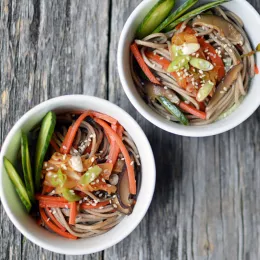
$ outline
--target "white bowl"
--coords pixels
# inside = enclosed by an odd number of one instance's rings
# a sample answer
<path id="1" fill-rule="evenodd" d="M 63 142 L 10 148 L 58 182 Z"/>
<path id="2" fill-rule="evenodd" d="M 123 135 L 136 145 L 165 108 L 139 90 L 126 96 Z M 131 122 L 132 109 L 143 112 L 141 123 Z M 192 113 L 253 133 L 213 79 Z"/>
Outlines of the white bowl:
<path id="1" fill-rule="evenodd" d="M 125 24 L 120 37 L 118 48 L 117 62 L 120 79 L 125 92 L 134 107 L 149 121 L 160 128 L 172 133 L 185 136 L 195 137 L 199 137 L 215 135 L 229 130 L 237 126 L 245 120 L 257 109 L 260 104 L 260 75 L 255 76 L 251 83 L 249 92 L 244 100 L 238 108 L 230 115 L 224 119 L 205 126 L 184 126 L 177 123 L 171 122 L 165 119 L 148 107 L 137 91 L 131 76 L 129 62 L 129 53 L 130 45 L 133 41 L 136 30 L 138 26 L 147 13 L 158 0 L 146 0 L 141 2 L 132 13 Z M 224 4 L 224 6 L 238 15 L 244 22 L 246 31 L 251 41 L 252 46 L 256 46 L 260 41 L 260 35 L 257 28 L 260 28 L 260 17 L 256 10 L 245 0 L 234 0 Z M 257 65 L 260 69 L 260 54 L 257 54 Z M 201 4 L 210 1 L 199 1 Z M 180 3 L 184 1 L 183 0 L 178 2 Z"/>
<path id="2" fill-rule="evenodd" d="M 152 150 L 148 141 L 143 131 L 133 118 L 122 109 L 106 100 L 90 96 L 78 95 L 71 95 L 51 99 L 38 105 L 25 114 L 14 126 L 6 138 L 0 156 L 0 194 L 3 206 L 12 222 L 23 235 L 37 245 L 51 251 L 63 254 L 77 255 L 88 254 L 103 250 L 118 243 L 132 232 L 143 218 L 147 211 L 153 196 L 155 184 L 155 164 Z M 3 166 L 3 156 L 7 156 L 14 164 L 15 162 L 20 145 L 21 130 L 27 132 L 40 121 L 47 112 L 51 110 L 61 110 L 65 108 L 68 109 L 89 109 L 105 113 L 117 119 L 132 137 L 139 151 L 142 167 L 142 175 L 140 189 L 138 193 L 137 201 L 132 214 L 126 217 L 116 226 L 108 232 L 99 236 L 90 238 L 74 240 L 66 239 L 50 232 L 39 226 L 36 223 L 26 212 Z"/>

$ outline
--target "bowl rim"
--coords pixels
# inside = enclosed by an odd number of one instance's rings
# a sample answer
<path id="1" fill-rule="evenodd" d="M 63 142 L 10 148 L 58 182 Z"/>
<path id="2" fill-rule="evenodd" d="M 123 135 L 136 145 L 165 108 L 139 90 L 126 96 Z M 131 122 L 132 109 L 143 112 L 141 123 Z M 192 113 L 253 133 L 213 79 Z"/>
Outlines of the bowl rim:
<path id="1" fill-rule="evenodd" d="M 243 114 L 234 120 L 230 120 L 229 116 L 226 118 L 218 122 L 225 121 L 219 126 L 210 127 L 216 123 L 216 121 L 208 125 L 202 126 L 183 126 L 179 124 L 172 122 L 168 121 L 158 114 L 150 109 L 144 102 L 140 95 L 136 96 L 135 95 L 129 86 L 133 82 L 129 83 L 128 81 L 125 69 L 124 68 L 124 52 L 126 44 L 127 35 L 131 29 L 134 22 L 140 13 L 149 3 L 155 0 L 143 0 L 132 12 L 125 23 L 119 39 L 119 42 L 117 52 L 117 64 L 119 77 L 124 90 L 128 98 L 132 104 L 142 116 L 156 126 L 170 133 L 176 134 L 181 136 L 194 137 L 203 137 L 212 136 L 223 133 L 232 129 L 242 123 L 250 117 L 256 110 L 260 105 L 260 99 L 253 104 L 248 112 Z M 235 4 L 234 2 L 240 2 L 249 8 L 254 15 L 260 25 L 260 14 L 256 10 L 250 3 L 245 0 L 237 0 L 231 3 Z M 232 113 L 232 114 L 237 111 L 241 105 Z M 258 57 L 257 61 L 260 62 Z M 227 2 L 230 4 L 231 2 Z"/>
<path id="2" fill-rule="evenodd" d="M 153 195 L 154 195 L 156 176 L 156 170 L 155 161 L 152 149 L 148 140 L 144 132 L 137 122 L 125 111 L 118 106 L 107 100 L 93 96 L 87 95 L 64 95 L 47 100 L 35 106 L 28 111 L 15 123 L 3 142 L 2 148 L 0 154 L 0 196 L 2 204 L 9 218 L 16 228 L 28 239 L 35 244 L 43 248 L 56 253 L 71 255 L 79 255 L 95 253 L 106 249 L 118 243 L 127 237 L 140 223 L 146 214 L 152 201 Z M 87 247 L 80 250 L 78 248 L 73 250 L 61 247 L 57 248 L 51 244 L 37 238 L 32 233 L 28 232 L 12 213 L 3 191 L 3 185 L 2 178 L 4 166 L 3 163 L 3 157 L 8 149 L 10 143 L 13 137 L 20 129 L 22 125 L 44 107 L 47 107 L 51 104 L 57 104 L 57 108 L 62 108 L 58 104 L 63 101 L 65 110 L 66 108 L 66 102 L 72 99 L 87 101 L 91 99 L 98 103 L 101 106 L 105 104 L 111 107 L 111 111 L 113 109 L 123 114 L 131 123 L 135 132 L 138 131 L 142 138 L 142 146 L 145 146 L 145 157 L 149 158 L 150 165 L 149 166 L 149 178 L 151 178 L 151 184 L 146 190 L 145 199 L 147 204 L 142 204 L 142 212 L 136 212 L 134 216 L 135 221 L 130 223 L 133 223 L 127 232 L 122 232 L 120 237 L 113 240 L 106 241 L 105 245 L 98 245 L 93 249 Z M 142 181 L 140 188 L 145 185 Z M 144 154 L 140 155 L 141 159 Z M 80 242 L 83 239 L 79 239 Z"/>

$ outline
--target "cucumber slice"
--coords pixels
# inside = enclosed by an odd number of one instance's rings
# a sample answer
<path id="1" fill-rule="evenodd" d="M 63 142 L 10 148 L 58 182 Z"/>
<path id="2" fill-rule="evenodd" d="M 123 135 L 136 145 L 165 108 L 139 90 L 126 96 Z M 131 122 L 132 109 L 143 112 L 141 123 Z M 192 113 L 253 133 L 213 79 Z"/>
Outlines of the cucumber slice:
<path id="1" fill-rule="evenodd" d="M 181 124 L 185 125 L 189 125 L 189 122 L 185 115 L 173 104 L 166 98 L 162 96 L 158 97 L 157 98 L 157 99 L 166 110 L 180 121 Z"/>
<path id="2" fill-rule="evenodd" d="M 181 16 L 189 9 L 199 1 L 197 0 L 188 0 L 175 11 L 166 18 L 153 32 L 153 33 L 157 33 L 161 31 L 166 27 L 177 19 Z"/>
<path id="3" fill-rule="evenodd" d="M 51 111 L 45 115 L 45 116 L 42 122 L 40 132 L 37 141 L 36 149 L 35 162 L 35 187 L 36 191 L 40 191 L 40 181 L 42 166 L 44 159 L 46 153 L 55 128 L 56 120 L 56 115 Z"/>
<path id="4" fill-rule="evenodd" d="M 24 133 L 22 133 L 21 140 L 21 151 L 22 165 L 24 177 L 25 184 L 28 196 L 33 203 L 34 200 L 34 187 L 32 173 L 31 163 L 29 151 L 28 140 L 27 135 Z"/>
<path id="5" fill-rule="evenodd" d="M 137 38 L 141 39 L 153 32 L 154 29 L 158 26 L 159 26 L 162 21 L 168 16 L 175 4 L 175 0 L 160 0 L 149 12 L 145 17 L 141 24 L 139 26 L 137 30 Z"/>
<path id="6" fill-rule="evenodd" d="M 7 172 L 18 194 L 22 202 L 26 208 L 28 212 L 29 212 L 32 206 L 28 195 L 26 191 L 24 183 L 23 184 L 22 180 L 12 164 L 5 156 L 4 158 L 4 165 Z"/>
<path id="7" fill-rule="evenodd" d="M 202 6 L 199 7 L 193 10 L 179 18 L 167 26 L 164 30 L 166 32 L 167 32 L 175 28 L 179 23 L 184 22 L 184 21 L 193 17 L 200 14 L 201 13 L 208 10 L 221 4 L 230 1 L 228 0 L 216 0 L 218 1 L 211 2 Z"/>

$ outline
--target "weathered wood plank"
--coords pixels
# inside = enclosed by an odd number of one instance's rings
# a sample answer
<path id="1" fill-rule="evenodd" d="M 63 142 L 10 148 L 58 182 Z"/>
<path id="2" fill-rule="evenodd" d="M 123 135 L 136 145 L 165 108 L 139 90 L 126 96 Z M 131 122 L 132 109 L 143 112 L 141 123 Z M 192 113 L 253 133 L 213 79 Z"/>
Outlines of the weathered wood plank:
<path id="1" fill-rule="evenodd" d="M 27 111 L 35 105 L 49 98 L 65 94 L 89 94 L 105 98 L 107 91 L 107 67 L 109 15 L 109 0 L 95 1 L 96 0 L 56 1 L 22 0 L 6 0 L 0 2 L 0 91 L 1 95 L 0 130 L 0 144 L 2 142 L 14 123 Z M 52 253 L 32 244 L 29 240 L 22 238 L 22 236 L 10 222 L 1 206 L 0 219 L 1 234 L 0 241 L 0 259 L 71 259 L 71 257 Z M 88 256 L 76 257 L 72 259 L 101 259 L 102 253 Z"/>
<path id="2" fill-rule="evenodd" d="M 259 109 L 251 118 L 235 129 L 227 133 L 215 137 L 203 138 L 185 138 L 169 134 L 161 130 L 157 129 L 139 115 L 129 103 L 121 87 L 115 65 L 116 61 L 114 55 L 117 48 L 118 39 L 124 23 L 134 8 L 141 0 L 128 2 L 113 0 L 112 5 L 111 41 L 110 48 L 109 99 L 125 109 L 136 118 L 146 133 L 151 143 L 155 155 L 157 166 L 157 179 L 155 195 L 147 215 L 135 231 L 127 238 L 117 245 L 105 251 L 104 259 L 186 259 L 190 260 L 207 259 L 259 259 L 260 255 L 258 244 L 260 239 L 259 234 L 259 204 L 257 200 L 259 194 L 260 174 L 258 157 L 259 153 Z M 250 1 L 259 12 L 260 10 L 259 0 Z"/>

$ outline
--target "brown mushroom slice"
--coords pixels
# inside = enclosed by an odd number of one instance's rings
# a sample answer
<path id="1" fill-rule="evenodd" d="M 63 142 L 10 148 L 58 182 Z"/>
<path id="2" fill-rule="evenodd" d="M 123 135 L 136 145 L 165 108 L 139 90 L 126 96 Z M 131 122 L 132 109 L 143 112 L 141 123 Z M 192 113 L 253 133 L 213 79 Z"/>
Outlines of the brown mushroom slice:
<path id="1" fill-rule="evenodd" d="M 202 15 L 199 17 L 197 17 L 193 20 L 192 25 L 193 27 L 198 26 L 203 26 L 217 30 L 222 37 L 226 37 L 229 40 L 234 44 L 239 44 L 243 45 L 244 41 L 244 39 L 240 32 L 230 23 L 221 17 L 214 15 Z"/>
<path id="2" fill-rule="evenodd" d="M 180 103 L 180 99 L 177 96 L 174 91 L 166 87 L 166 88 L 151 83 L 147 83 L 145 87 L 145 90 L 150 100 L 155 100 L 156 98 L 157 97 L 162 96 L 166 98 L 171 101 L 171 102 L 175 104 L 179 104 Z"/>
<path id="3" fill-rule="evenodd" d="M 206 112 L 210 110 L 212 107 L 216 105 L 223 96 L 229 90 L 233 83 L 237 78 L 243 67 L 243 65 L 244 64 L 240 63 L 234 66 L 230 69 L 225 77 L 217 87 L 215 92 L 207 107 L 206 108 Z"/>
<path id="4" fill-rule="evenodd" d="M 116 204 L 118 210 L 124 214 L 131 214 L 132 210 L 132 202 L 129 198 L 131 194 L 130 195 L 129 187 L 128 174 L 126 168 L 124 171 L 119 174 L 119 180 L 117 186 L 117 191 L 116 195 L 113 199 L 113 204 Z"/>

